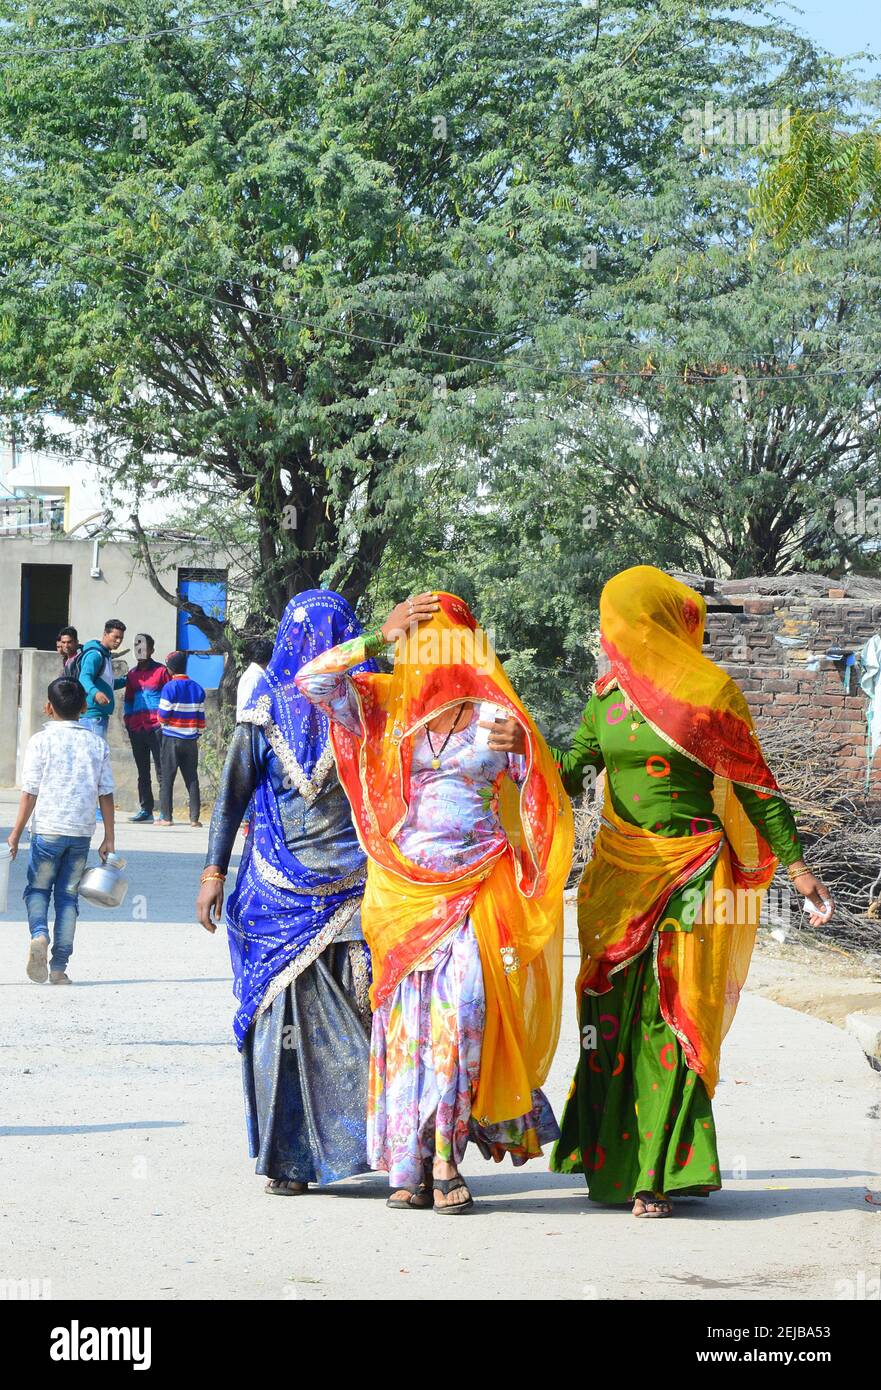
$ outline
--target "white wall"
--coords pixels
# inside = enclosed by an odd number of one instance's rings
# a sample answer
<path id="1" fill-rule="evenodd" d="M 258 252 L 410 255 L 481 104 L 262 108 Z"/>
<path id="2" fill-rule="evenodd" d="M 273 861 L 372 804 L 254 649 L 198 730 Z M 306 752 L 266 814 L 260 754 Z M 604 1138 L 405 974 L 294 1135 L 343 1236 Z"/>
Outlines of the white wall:
<path id="1" fill-rule="evenodd" d="M 0 536 L 0 650 L 20 646 L 21 566 L 27 564 L 55 564 L 72 566 L 69 623 L 77 628 L 81 642 L 100 636 L 107 618 L 119 617 L 128 627 L 122 647 L 129 648 L 136 631 L 148 631 L 155 639 L 157 657 L 164 657 L 176 644 L 177 610 L 156 594 L 145 575 L 137 569 L 129 545 L 117 543 L 99 544 L 100 579 L 90 577 L 94 543 L 85 539 L 54 539 L 38 545 L 23 537 Z M 194 563 L 191 551 L 173 555 L 159 576 L 167 589 L 176 591 L 178 566 L 189 567 Z M 225 560 L 207 553 L 201 563 L 206 567 L 225 568 Z"/>
<path id="2" fill-rule="evenodd" d="M 106 509 L 112 511 L 116 524 L 127 524 L 133 498 L 128 498 L 120 505 L 108 508 L 105 492 L 98 480 L 95 464 L 82 458 L 69 460 L 56 453 L 22 449 L 16 455 L 14 468 L 12 449 L 7 439 L 0 442 L 0 499 L 16 495 L 54 495 L 68 493 L 66 526 L 69 530 Z M 160 497 L 154 500 L 148 494 L 139 508 L 140 519 L 146 530 L 164 524 L 178 505 Z"/>

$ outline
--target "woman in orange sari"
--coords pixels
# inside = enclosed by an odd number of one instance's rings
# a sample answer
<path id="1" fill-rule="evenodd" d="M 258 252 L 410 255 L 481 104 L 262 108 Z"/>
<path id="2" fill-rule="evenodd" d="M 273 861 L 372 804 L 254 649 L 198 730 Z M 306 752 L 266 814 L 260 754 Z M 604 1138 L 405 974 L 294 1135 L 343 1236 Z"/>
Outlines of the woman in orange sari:
<path id="1" fill-rule="evenodd" d="M 611 669 L 598 680 L 570 752 L 558 754 L 565 786 L 574 795 L 602 768 L 606 772 L 603 820 L 579 890 L 578 915 L 582 962 L 576 986 L 583 1046 L 551 1165 L 557 1172 L 585 1174 L 592 1200 L 632 1204 L 635 1216 L 662 1217 L 672 1213 L 669 1195 L 703 1195 L 721 1186 L 711 1101 L 718 1078 L 720 1046 L 735 1011 L 749 965 L 763 893 L 781 860 L 796 888 L 814 904 L 813 925 L 828 920 L 833 905 L 825 888 L 805 867 L 797 827 L 760 750 L 747 704 L 736 683 L 701 651 L 706 608 L 702 596 L 653 567 L 639 565 L 610 579 L 600 599 L 601 644 Z"/>
<path id="2" fill-rule="evenodd" d="M 562 893 L 571 860 L 573 818 L 554 760 L 463 600 L 442 593 L 419 595 L 396 607 L 378 632 L 327 651 L 299 670 L 296 684 L 331 717 L 333 755 L 369 865 L 361 920 L 373 961 L 373 1013 L 368 1110 L 368 1148 L 372 1166 L 390 1174 L 390 1207 L 460 1215 L 474 1204 L 459 1169 L 469 1139 L 488 1157 L 524 1162 L 560 1133 L 542 1089 L 559 1031 L 562 960 Z M 351 673 L 352 668 L 384 649 L 396 640 L 393 674 Z M 509 753 L 513 729 L 521 753 Z"/>

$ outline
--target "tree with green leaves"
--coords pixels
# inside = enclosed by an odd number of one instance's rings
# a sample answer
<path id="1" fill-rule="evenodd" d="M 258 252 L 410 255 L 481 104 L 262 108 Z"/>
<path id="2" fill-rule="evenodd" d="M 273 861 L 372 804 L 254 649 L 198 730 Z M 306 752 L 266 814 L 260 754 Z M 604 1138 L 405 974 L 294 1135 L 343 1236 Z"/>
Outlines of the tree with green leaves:
<path id="1" fill-rule="evenodd" d="M 881 218 L 881 133 L 877 118 L 866 126 L 863 112 L 863 129 L 847 129 L 842 118 L 846 113 L 823 110 L 795 110 L 790 118 L 790 146 L 782 157 L 766 158 L 756 189 L 753 216 L 758 230 L 772 238 L 777 249 L 788 250 L 832 227 L 851 224 L 856 220 L 877 230 Z"/>
<path id="2" fill-rule="evenodd" d="M 841 111 L 869 95 L 865 84 L 837 69 L 832 87 L 825 57 L 783 26 L 765 26 L 749 41 L 743 29 L 710 31 L 702 68 L 668 90 L 668 130 L 675 134 L 663 159 L 629 189 L 594 186 L 592 211 L 601 228 L 592 295 L 546 328 L 544 345 L 573 371 L 518 408 L 534 433 L 554 429 L 568 472 L 577 458 L 579 486 L 567 495 L 576 512 L 592 517 L 593 544 L 617 564 L 623 547 L 607 539 L 643 536 L 642 557 L 675 553 L 682 568 L 708 574 L 736 575 L 784 573 L 795 569 L 877 565 L 877 537 L 838 525 L 844 503 L 877 483 L 879 366 L 875 347 L 881 330 L 881 308 L 876 291 L 881 266 L 881 244 L 868 226 L 836 226 L 814 236 L 801 255 L 783 259 L 772 243 L 754 236 L 749 210 L 766 131 L 774 130 L 777 158 L 790 150 L 789 114 L 808 93 Z M 605 339 L 592 346 L 598 323 Z M 580 356 L 591 370 L 575 371 Z"/>
<path id="3" fill-rule="evenodd" d="M 589 210 L 595 254 L 574 302 L 543 326 L 543 348 L 561 369 L 545 376 L 513 359 L 504 396 L 505 426 L 479 455 L 464 459 L 415 509 L 413 535 L 387 552 L 370 596 L 420 589 L 436 583 L 464 592 L 494 636 L 530 703 L 552 733 L 573 722 L 594 672 L 598 592 L 604 580 L 621 567 L 643 562 L 711 575 L 775 574 L 801 569 L 877 568 L 878 534 L 853 523 L 861 496 L 878 491 L 878 414 L 879 246 L 868 232 L 837 228 L 813 239 L 800 258 L 783 258 L 770 242 L 755 237 L 749 213 L 760 155 L 757 138 L 737 143 L 737 113 L 777 113 L 782 148 L 785 116 L 810 89 L 846 103 L 847 92 L 824 89 L 824 57 L 787 29 L 766 29 L 764 49 L 723 26 L 709 33 L 700 64 L 671 81 L 659 107 L 659 137 L 642 179 L 596 179 L 548 217 L 548 241 L 577 249 L 579 224 Z M 620 97 L 610 82 L 597 101 L 617 112 Z M 704 122 L 711 103 L 714 123 L 692 138 L 698 112 Z M 546 261 L 545 294 L 555 266 Z"/>
<path id="4" fill-rule="evenodd" d="M 736 9 L 671 0 L 608 0 L 591 12 L 575 0 L 455 3 L 256 3 L 216 17 L 186 5 L 151 9 L 0 2 L 0 407 L 25 439 L 39 444 L 59 416 L 113 485 L 165 498 L 203 533 L 244 508 L 254 536 L 254 591 L 245 608 L 275 616 L 295 589 L 321 582 L 370 601 L 396 586 L 447 585 L 471 594 L 525 680 L 576 680 L 600 582 L 614 568 L 641 558 L 703 571 L 766 572 L 849 554 L 825 515 L 830 499 L 875 468 L 871 344 L 878 325 L 866 289 L 876 272 L 872 245 L 830 233 L 800 269 L 751 241 L 747 201 L 759 154 L 749 123 L 756 113 L 798 108 L 810 91 L 833 107 L 823 55 L 752 0 Z M 706 118 L 707 105 L 746 112 L 746 143 L 729 148 Z"/>
<path id="5" fill-rule="evenodd" d="M 223 507 L 231 494 L 246 501 L 255 521 L 262 605 L 277 616 L 294 590 L 324 581 L 356 599 L 406 515 L 425 461 L 486 441 L 503 417 L 481 411 L 481 392 L 499 385 L 512 358 L 546 368 L 540 323 L 579 297 L 582 280 L 569 238 L 555 246 L 546 215 L 601 168 L 625 182 L 638 145 L 623 111 L 592 139 L 590 109 L 607 65 L 650 73 L 681 44 L 681 0 L 623 5 L 597 50 L 596 17 L 577 3 L 390 3 L 255 3 L 215 17 L 193 4 L 127 6 L 5 0 L 0 6 L 0 406 L 26 441 L 42 443 L 59 416 L 112 482 L 176 500 L 208 493 Z M 568 277 L 555 273 L 552 299 L 542 294 L 547 265 L 565 258 Z M 54 447 L 71 446 L 66 429 Z M 650 162 L 652 137 L 640 147 Z"/>

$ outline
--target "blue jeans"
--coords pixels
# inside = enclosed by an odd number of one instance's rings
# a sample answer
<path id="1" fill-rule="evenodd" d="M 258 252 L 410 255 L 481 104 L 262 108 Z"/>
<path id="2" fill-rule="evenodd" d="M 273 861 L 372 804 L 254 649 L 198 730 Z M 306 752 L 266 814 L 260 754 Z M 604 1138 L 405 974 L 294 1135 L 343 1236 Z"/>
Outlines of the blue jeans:
<path id="1" fill-rule="evenodd" d="M 50 898 L 54 890 L 55 918 L 51 957 L 49 967 L 51 971 L 64 971 L 72 953 L 78 910 L 78 885 L 86 864 L 90 843 L 89 836 L 50 835 L 32 834 L 26 887 L 23 894 L 31 937 L 44 936 L 49 939 L 48 921 Z"/>
<path id="2" fill-rule="evenodd" d="M 94 713 L 86 713 L 81 715 L 78 722 L 84 725 L 92 731 L 107 741 L 108 735 L 109 716 L 105 718 Z"/>

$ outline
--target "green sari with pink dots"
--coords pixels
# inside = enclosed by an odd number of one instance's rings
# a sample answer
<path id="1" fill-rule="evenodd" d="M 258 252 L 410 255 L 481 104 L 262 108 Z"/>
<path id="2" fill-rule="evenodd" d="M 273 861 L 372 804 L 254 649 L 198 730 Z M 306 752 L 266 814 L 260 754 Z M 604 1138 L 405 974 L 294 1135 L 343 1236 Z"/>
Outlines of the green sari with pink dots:
<path id="1" fill-rule="evenodd" d="M 591 1199 L 611 1204 L 630 1203 L 636 1193 L 703 1194 L 721 1187 L 712 1105 L 701 1078 L 688 1067 L 680 1042 L 662 1014 L 655 962 L 660 930 L 691 930 L 697 892 L 712 875 L 712 865 L 668 901 L 663 922 L 642 954 L 611 977 L 611 988 L 601 995 L 583 994 L 580 1007 L 581 1051 L 551 1161 L 552 1171 L 584 1174 Z M 576 796 L 599 770 L 605 769 L 609 795 L 616 812 L 625 821 L 664 836 L 699 834 L 721 825 L 713 810 L 713 774 L 665 742 L 635 709 L 625 711 L 620 690 L 615 682 L 589 701 L 570 752 L 556 752 L 566 790 Z M 801 857 L 800 841 L 792 813 L 781 797 L 763 798 L 750 789 L 734 784 L 734 790 L 746 813 L 784 865 Z"/>

